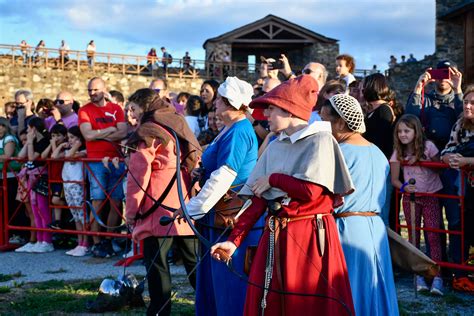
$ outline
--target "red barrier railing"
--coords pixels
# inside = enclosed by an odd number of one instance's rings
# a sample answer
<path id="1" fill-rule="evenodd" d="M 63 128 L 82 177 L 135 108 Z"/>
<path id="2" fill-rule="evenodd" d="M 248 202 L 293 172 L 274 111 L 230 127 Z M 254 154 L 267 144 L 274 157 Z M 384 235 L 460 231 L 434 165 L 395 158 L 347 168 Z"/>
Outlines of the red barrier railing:
<path id="1" fill-rule="evenodd" d="M 39 175 L 47 170 L 50 175 L 52 163 L 72 161 L 82 163 L 82 167 L 83 181 L 67 181 L 56 179 L 51 180 L 48 176 L 48 190 L 49 212 L 53 212 L 53 208 L 68 209 L 74 208 L 78 209 L 80 207 L 71 207 L 67 205 L 57 205 L 51 203 L 51 184 L 77 183 L 82 185 L 84 199 L 81 207 L 83 211 L 84 223 L 82 230 L 41 228 L 37 227 L 13 225 L 13 221 L 23 209 L 23 206 L 29 196 L 31 189 L 20 176 L 29 176 L 24 172 L 13 171 L 9 164 L 13 161 L 25 162 L 25 159 L 18 159 L 14 158 L 4 162 L 4 166 L 2 171 L 3 179 L 1 182 L 2 187 L 0 208 L 1 212 L 0 221 L 0 251 L 9 250 L 18 247 L 9 243 L 9 236 L 11 231 L 46 232 L 89 236 L 112 237 L 127 238 L 131 239 L 131 234 L 127 233 L 123 233 L 102 231 L 91 231 L 90 227 L 96 220 L 92 215 L 88 217 L 88 210 L 86 201 L 86 197 L 88 193 L 86 182 L 87 177 L 86 171 L 97 180 L 91 169 L 87 163 L 94 162 L 100 162 L 102 160 L 86 158 L 79 159 L 75 158 L 49 159 L 44 160 L 40 159 L 34 160 L 43 162 L 47 165 Z M 18 182 L 18 188 L 25 191 L 21 201 L 11 213 L 8 208 L 8 174 L 13 174 Z M 129 265 L 135 260 L 143 257 L 143 254 L 137 252 L 137 245 L 133 244 L 134 256 L 117 262 L 119 264 Z M 96 212 L 99 217 L 110 198 L 110 193 L 97 181 L 101 190 L 105 193 L 105 198 Z M 118 179 L 113 185 L 109 192 L 113 191 L 121 184 L 127 172 L 126 168 Z M 114 203 L 108 203 L 111 205 L 110 212 L 115 211 L 124 222 L 125 219 L 122 214 L 121 208 L 116 206 Z"/>
<path id="2" fill-rule="evenodd" d="M 466 179 L 469 178 L 469 174 L 473 170 L 466 168 L 461 168 L 459 177 L 461 185 L 459 189 L 461 194 L 457 195 L 434 193 L 416 192 L 414 197 L 428 196 L 449 199 L 457 199 L 460 203 L 460 209 L 459 207 L 461 227 L 459 231 L 446 229 L 427 227 L 420 227 L 416 226 L 414 227 L 407 222 L 405 225 L 400 224 L 398 219 L 401 209 L 401 195 L 409 195 L 409 193 L 403 193 L 396 189 L 396 228 L 398 232 L 401 228 L 409 230 L 413 229 L 417 231 L 423 231 L 453 235 L 460 235 L 461 243 L 461 263 L 457 263 L 442 261 L 436 261 L 442 267 L 457 269 L 474 271 L 474 266 L 466 264 L 465 247 L 464 243 L 465 239 L 465 224 L 464 220 L 465 212 L 465 199 Z M 450 169 L 449 165 L 441 162 L 421 162 L 414 164 L 415 166 L 426 167 L 432 169 Z M 410 165 L 406 163 L 402 163 L 402 165 Z"/>

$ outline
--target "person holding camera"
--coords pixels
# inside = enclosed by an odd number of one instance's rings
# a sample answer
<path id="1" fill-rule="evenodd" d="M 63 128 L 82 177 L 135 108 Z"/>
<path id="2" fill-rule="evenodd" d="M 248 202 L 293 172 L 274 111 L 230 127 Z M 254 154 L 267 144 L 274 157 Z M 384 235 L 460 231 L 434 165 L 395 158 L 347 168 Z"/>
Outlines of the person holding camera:
<path id="1" fill-rule="evenodd" d="M 54 100 L 54 104 L 51 110 L 51 114 L 45 120 L 45 124 L 49 132 L 55 124 L 60 123 L 64 125 L 68 129 L 72 127 L 78 125 L 78 115 L 74 112 L 73 108 L 74 100 L 73 96 L 70 92 L 66 91 L 61 91 Z"/>
<path id="2" fill-rule="evenodd" d="M 454 63 L 444 60 L 437 63 L 436 69 L 428 68 L 419 78 L 412 94 L 408 100 L 406 106 L 406 113 L 415 115 L 419 117 L 424 128 L 427 138 L 431 140 L 438 148 L 444 148 L 450 139 L 451 129 L 459 116 L 463 110 L 462 75 Z M 445 207 L 449 230 L 460 230 L 460 209 L 457 201 L 453 199 L 447 199 L 441 198 L 441 204 Z M 446 169 L 441 175 L 443 187 L 441 193 L 446 194 L 457 194 L 458 190 L 456 183 L 458 171 L 451 169 Z M 461 262 L 460 251 L 461 245 L 459 236 L 450 234 L 450 247 L 449 254 L 453 262 Z M 425 91 L 425 88 L 428 83 L 434 83 L 434 89 L 430 91 Z"/>

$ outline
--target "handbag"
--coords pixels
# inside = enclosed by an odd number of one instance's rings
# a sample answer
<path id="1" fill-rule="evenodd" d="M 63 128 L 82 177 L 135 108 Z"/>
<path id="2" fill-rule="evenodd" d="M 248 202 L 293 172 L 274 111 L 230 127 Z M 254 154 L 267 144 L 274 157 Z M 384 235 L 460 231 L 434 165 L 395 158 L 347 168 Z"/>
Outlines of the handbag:
<path id="1" fill-rule="evenodd" d="M 214 226 L 218 228 L 222 228 L 224 229 L 230 226 L 232 229 L 238 220 L 235 219 L 235 217 L 242 207 L 245 201 L 238 196 L 237 192 L 233 191 L 230 189 L 217 203 L 214 207 Z"/>
<path id="2" fill-rule="evenodd" d="M 40 175 L 38 179 L 34 185 L 32 189 L 35 192 L 43 196 L 48 196 L 49 192 L 48 179 L 47 175 Z"/>

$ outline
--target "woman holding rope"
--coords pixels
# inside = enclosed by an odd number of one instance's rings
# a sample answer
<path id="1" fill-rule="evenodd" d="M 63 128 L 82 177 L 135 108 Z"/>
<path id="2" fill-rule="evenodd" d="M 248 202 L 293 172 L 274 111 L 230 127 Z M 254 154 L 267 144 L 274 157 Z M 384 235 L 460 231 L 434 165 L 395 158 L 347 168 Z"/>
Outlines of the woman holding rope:
<path id="1" fill-rule="evenodd" d="M 183 187 L 184 194 L 188 194 L 191 189 L 190 171 L 197 165 L 200 156 L 199 145 L 193 133 L 189 128 L 183 116 L 176 113 L 174 107 L 164 100 L 160 98 L 158 93 L 150 89 L 139 89 L 129 99 L 131 111 L 139 123 L 136 132 L 129 138 L 128 145 L 136 149 L 130 156 L 127 186 L 126 214 L 127 224 L 133 227 L 132 235 L 134 240 L 138 242 L 144 240 L 144 256 L 147 272 L 148 286 L 151 300 L 146 315 L 171 315 L 171 280 L 167 254 L 174 241 L 182 254 L 184 263 L 191 285 L 195 288 L 196 278 L 193 272 L 196 262 L 196 256 L 197 242 L 192 231 L 186 222 L 173 222 L 170 227 L 164 227 L 159 224 L 161 216 L 170 216 L 179 206 L 176 178 L 176 146 L 174 138 L 165 127 L 173 129 L 179 137 L 182 150 L 182 160 L 181 165 L 183 170 L 181 183 L 187 184 Z M 155 211 L 150 211 L 157 200 L 162 202 Z"/>
<path id="2" fill-rule="evenodd" d="M 203 236 L 212 242 L 218 242 L 219 236 L 223 233 L 223 229 L 216 227 L 219 213 L 214 210 L 209 212 L 227 192 L 231 188 L 235 190 L 243 185 L 246 181 L 257 161 L 257 139 L 251 123 L 245 116 L 254 90 L 250 84 L 235 77 L 228 77 L 224 83 L 219 86 L 216 102 L 216 115 L 223 120 L 225 127 L 203 153 L 202 160 L 204 171 L 202 175 L 205 182 L 199 194 L 188 202 L 186 206 L 190 215 L 195 219 L 203 218 L 199 222 Z M 243 312 L 246 287 L 246 283 L 220 263 L 212 260 L 207 254 L 209 250 L 202 245 L 201 256 L 197 272 L 196 309 L 196 315 L 210 316 L 208 315 L 230 315 L 241 316 Z M 242 274 L 244 269 L 245 244 L 241 251 L 235 253 L 233 259 L 235 269 Z M 256 245 L 261 235 L 261 230 L 255 228 L 249 235 L 245 245 Z M 263 219 L 255 219 L 256 227 L 263 227 Z M 180 210 L 175 216 L 181 216 Z"/>
<path id="3" fill-rule="evenodd" d="M 280 133 L 279 137 L 271 143 L 261 157 L 240 194 L 252 195 L 252 205 L 243 213 L 227 241 L 214 245 L 211 252 L 214 258 L 220 260 L 219 249 L 231 256 L 242 244 L 254 223 L 268 210 L 266 229 L 259 243 L 250 271 L 244 315 L 306 315 L 310 314 L 333 315 L 354 315 L 354 310 L 346 265 L 335 222 L 332 214 L 335 197 L 351 193 L 353 188 L 350 176 L 337 142 L 331 135 L 331 128 L 329 122 L 318 122 L 308 125 L 312 109 L 317 100 L 318 88 L 317 81 L 307 74 L 287 81 L 265 95 L 252 101 L 250 108 L 264 108 L 272 132 Z"/>

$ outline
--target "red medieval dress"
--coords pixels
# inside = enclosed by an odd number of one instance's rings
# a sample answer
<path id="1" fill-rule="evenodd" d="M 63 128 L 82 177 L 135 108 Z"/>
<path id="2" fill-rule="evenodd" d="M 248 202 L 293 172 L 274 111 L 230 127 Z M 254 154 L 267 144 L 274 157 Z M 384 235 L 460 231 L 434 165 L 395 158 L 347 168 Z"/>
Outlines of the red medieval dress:
<path id="1" fill-rule="evenodd" d="M 346 264 L 341 246 L 335 221 L 332 215 L 333 209 L 333 194 L 323 186 L 280 173 L 273 173 L 270 177 L 270 185 L 285 192 L 291 199 L 287 206 L 283 205 L 278 214 L 274 253 L 274 265 L 269 292 L 266 297 L 265 315 L 355 315 Z M 266 229 L 260 240 L 251 268 L 245 306 L 245 315 L 262 315 L 261 305 L 264 294 L 265 272 L 270 234 L 267 217 Z M 248 232 L 267 209 L 267 200 L 253 196 L 253 204 L 239 219 L 228 240 L 234 242 L 238 247 Z M 288 294 L 283 295 L 270 290 L 298 293 L 303 293 L 306 295 Z M 318 221 L 320 229 L 323 223 L 325 231 L 318 230 Z M 321 242 L 325 248 L 321 257 Z"/>

